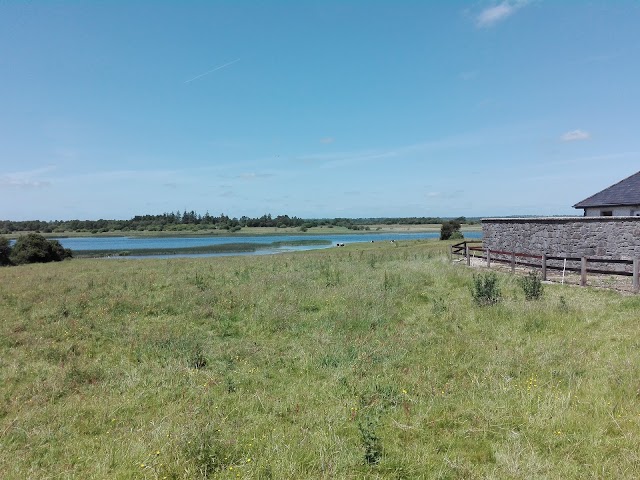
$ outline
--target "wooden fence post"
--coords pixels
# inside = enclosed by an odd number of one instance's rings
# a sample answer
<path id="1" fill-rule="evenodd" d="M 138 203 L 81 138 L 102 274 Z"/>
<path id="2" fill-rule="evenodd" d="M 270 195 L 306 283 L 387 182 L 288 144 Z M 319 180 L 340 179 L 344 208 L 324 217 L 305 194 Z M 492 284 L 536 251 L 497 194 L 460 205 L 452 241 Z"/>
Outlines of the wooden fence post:
<path id="1" fill-rule="evenodd" d="M 542 266 L 541 264 L 542 272 L 542 280 L 545 281 L 547 280 L 547 257 L 546 253 L 543 253 L 542 256 Z"/>
<path id="2" fill-rule="evenodd" d="M 633 292 L 637 294 L 640 290 L 640 259 L 634 257 L 633 262 Z"/>
<path id="3" fill-rule="evenodd" d="M 490 268 L 490 249 L 487 248 L 486 251 L 486 259 L 487 265 L 486 263 L 487 268 Z"/>
<path id="4" fill-rule="evenodd" d="M 511 273 L 515 273 L 515 261 L 516 257 L 515 255 L 515 251 L 513 251 L 511 257 Z"/>
<path id="5" fill-rule="evenodd" d="M 586 286 L 587 282 L 587 258 L 585 257 L 581 257 L 581 276 L 580 285 L 582 286 Z"/>
<path id="6" fill-rule="evenodd" d="M 465 241 L 465 250 L 466 260 L 467 266 L 470 266 L 470 258 L 469 247 L 467 243 Z"/>

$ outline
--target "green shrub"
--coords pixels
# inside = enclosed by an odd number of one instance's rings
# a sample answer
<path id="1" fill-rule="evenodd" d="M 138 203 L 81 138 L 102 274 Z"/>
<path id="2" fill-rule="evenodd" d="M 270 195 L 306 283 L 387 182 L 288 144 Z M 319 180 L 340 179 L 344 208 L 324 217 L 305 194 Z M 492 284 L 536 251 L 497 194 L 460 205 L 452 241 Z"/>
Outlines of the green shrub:
<path id="1" fill-rule="evenodd" d="M 543 295 L 543 285 L 540 276 L 533 271 L 530 271 L 527 276 L 521 278 L 519 282 L 522 289 L 525 295 L 526 300 L 535 300 L 540 299 Z"/>
<path id="2" fill-rule="evenodd" d="M 452 221 L 447 221 L 443 223 L 441 227 L 440 240 L 448 240 L 454 238 L 463 238 L 460 232 L 461 224 L 455 220 L 450 220 Z M 457 232 L 461 237 L 452 237 Z"/>
<path id="3" fill-rule="evenodd" d="M 484 274 L 473 275 L 472 294 L 474 301 L 481 306 L 493 305 L 498 303 L 501 298 L 501 293 L 497 275 L 493 272 L 488 272 Z"/>
<path id="4" fill-rule="evenodd" d="M 19 237 L 11 250 L 10 257 L 11 262 L 17 265 L 32 263 L 44 263 L 54 261 L 59 261 L 72 257 L 72 253 L 70 249 L 66 249 L 56 240 L 47 240 L 44 236 L 33 233 L 25 235 Z"/>
<path id="5" fill-rule="evenodd" d="M 0 266 L 9 265 L 10 263 L 10 256 L 11 248 L 8 240 L 4 237 L 0 237 Z"/>

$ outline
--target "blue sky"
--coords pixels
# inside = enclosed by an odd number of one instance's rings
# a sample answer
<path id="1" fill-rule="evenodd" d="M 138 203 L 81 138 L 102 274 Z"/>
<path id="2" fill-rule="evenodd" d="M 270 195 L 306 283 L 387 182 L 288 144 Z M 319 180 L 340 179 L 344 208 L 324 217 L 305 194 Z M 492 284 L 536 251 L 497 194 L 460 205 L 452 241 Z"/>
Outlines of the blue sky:
<path id="1" fill-rule="evenodd" d="M 509 0 L 500 2 L 357 1 L 289 2 L 208 1 L 0 2 L 0 219 L 126 219 L 138 214 L 191 210 L 202 213 L 257 216 L 267 213 L 314 217 L 561 215 L 579 213 L 570 206 L 640 169 L 640 2 Z"/>

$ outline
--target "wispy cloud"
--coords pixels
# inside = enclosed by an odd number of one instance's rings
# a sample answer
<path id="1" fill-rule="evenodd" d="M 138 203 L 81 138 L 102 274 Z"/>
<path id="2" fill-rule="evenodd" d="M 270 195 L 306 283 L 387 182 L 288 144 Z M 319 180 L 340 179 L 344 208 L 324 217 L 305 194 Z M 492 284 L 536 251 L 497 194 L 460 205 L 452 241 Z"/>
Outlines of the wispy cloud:
<path id="1" fill-rule="evenodd" d="M 0 188 L 20 188 L 24 189 L 49 187 L 52 184 L 50 180 L 41 178 L 43 175 L 52 171 L 57 167 L 54 166 L 47 166 L 38 169 L 8 173 L 0 176 Z"/>
<path id="2" fill-rule="evenodd" d="M 269 178 L 274 176 L 273 174 L 263 173 L 259 173 L 251 172 L 249 173 L 244 173 L 237 176 L 237 178 L 239 178 L 245 180 L 253 180 L 263 178 Z"/>
<path id="3" fill-rule="evenodd" d="M 483 129 L 479 131 L 455 135 L 418 143 L 386 148 L 317 153 L 300 155 L 293 158 L 296 161 L 311 165 L 319 165 L 323 168 L 340 168 L 348 165 L 394 158 L 398 160 L 407 159 L 415 159 L 439 151 L 447 151 L 465 149 L 489 144 L 504 143 L 506 137 L 511 142 L 518 141 L 528 135 L 519 129 L 510 128 L 506 130 Z"/>
<path id="4" fill-rule="evenodd" d="M 617 52 L 615 53 L 594 55 L 587 57 L 581 61 L 578 61 L 578 63 L 594 63 L 610 61 L 611 60 L 622 57 L 622 52 Z"/>
<path id="5" fill-rule="evenodd" d="M 320 143 L 326 144 L 330 144 L 334 142 L 335 141 L 333 137 L 325 137 L 321 139 L 320 138 Z"/>
<path id="6" fill-rule="evenodd" d="M 270 178 L 276 176 L 272 173 L 261 173 L 251 172 L 247 172 L 245 173 L 241 173 L 240 175 L 236 175 L 236 176 L 232 178 L 238 178 L 241 180 L 257 180 L 263 178 Z"/>
<path id="7" fill-rule="evenodd" d="M 432 191 L 426 192 L 425 196 L 430 199 L 448 199 L 459 198 L 464 194 L 463 190 L 453 190 L 455 191 L 444 192 L 436 191 Z"/>
<path id="8" fill-rule="evenodd" d="M 588 132 L 578 129 L 564 133 L 561 137 L 561 140 L 565 142 L 585 140 L 589 139 L 592 136 Z"/>
<path id="9" fill-rule="evenodd" d="M 550 161 L 538 164 L 542 167 L 547 166 L 556 168 L 560 166 L 578 164 L 584 165 L 588 163 L 596 163 L 600 164 L 613 161 L 617 161 L 631 158 L 636 159 L 640 159 L 640 151 L 630 151 L 628 152 L 620 152 L 598 155 L 566 159 Z M 570 175 L 574 174 L 573 169 Z M 624 161 L 619 163 L 625 163 Z M 591 171 L 597 171 L 596 169 Z"/>
<path id="10" fill-rule="evenodd" d="M 476 26 L 480 28 L 488 28 L 493 26 L 513 15 L 517 11 L 529 3 L 528 0 L 518 0 L 512 1 L 506 0 L 501 3 L 486 8 L 479 13 L 476 18 Z"/>
<path id="11" fill-rule="evenodd" d="M 4 176 L 0 178 L 0 188 L 40 188 L 49 187 L 52 183 L 48 181 L 42 181 L 26 179 L 14 178 L 10 176 Z"/>
<path id="12" fill-rule="evenodd" d="M 187 84 L 193 82 L 193 81 L 217 71 L 227 67 L 241 60 L 239 58 L 230 62 L 220 65 L 209 70 L 190 79 L 185 81 L 184 84 Z"/>
<path id="13" fill-rule="evenodd" d="M 306 163 L 319 163 L 326 167 L 339 167 L 349 163 L 392 157 L 396 156 L 397 152 L 393 150 L 364 150 L 360 151 L 326 153 L 303 155 L 297 157 L 296 160 Z"/>
<path id="14" fill-rule="evenodd" d="M 459 79 L 465 81 L 469 81 L 477 78 L 479 74 L 479 73 L 476 69 L 475 71 L 471 71 L 461 72 L 458 76 Z"/>

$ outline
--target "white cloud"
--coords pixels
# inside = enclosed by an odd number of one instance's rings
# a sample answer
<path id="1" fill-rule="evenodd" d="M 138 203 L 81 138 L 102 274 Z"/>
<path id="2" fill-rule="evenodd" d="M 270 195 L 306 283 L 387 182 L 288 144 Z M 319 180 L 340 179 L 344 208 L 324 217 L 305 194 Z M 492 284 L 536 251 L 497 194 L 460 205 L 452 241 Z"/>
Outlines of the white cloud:
<path id="1" fill-rule="evenodd" d="M 326 144 L 330 144 L 334 142 L 335 141 L 333 137 L 325 137 L 321 139 L 320 138 L 320 143 Z"/>
<path id="2" fill-rule="evenodd" d="M 506 0 L 501 3 L 484 9 L 476 18 L 476 25 L 480 28 L 488 28 L 493 26 L 511 16 L 518 10 L 523 7 L 528 3 L 526 0 L 520 0 L 512 1 Z"/>
<path id="3" fill-rule="evenodd" d="M 588 140 L 591 136 L 588 132 L 578 129 L 564 133 L 561 137 L 561 140 L 567 142 L 572 141 Z"/>

